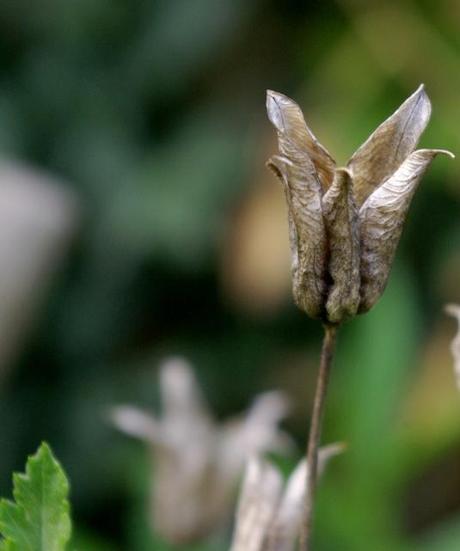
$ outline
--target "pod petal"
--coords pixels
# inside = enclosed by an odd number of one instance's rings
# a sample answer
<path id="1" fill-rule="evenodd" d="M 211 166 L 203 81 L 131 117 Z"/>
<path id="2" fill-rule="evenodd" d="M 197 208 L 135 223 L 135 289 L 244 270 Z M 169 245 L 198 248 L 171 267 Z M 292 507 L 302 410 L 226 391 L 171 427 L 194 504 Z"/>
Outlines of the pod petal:
<path id="1" fill-rule="evenodd" d="M 292 259 L 293 295 L 297 306 L 313 318 L 321 317 L 323 310 L 325 292 L 326 252 L 326 236 L 321 207 L 321 198 L 318 181 L 310 179 L 306 164 L 296 164 L 283 156 L 277 156 L 271 158 L 267 165 L 282 179 L 288 208 L 289 230 Z"/>
<path id="2" fill-rule="evenodd" d="M 351 177 L 348 169 L 337 169 L 333 183 L 323 198 L 322 205 L 329 246 L 329 252 L 328 273 L 330 284 L 326 306 L 328 322 L 337 323 L 354 316 L 357 312 L 360 300 L 360 253 L 358 211 L 353 198 Z"/>
<path id="3" fill-rule="evenodd" d="M 375 191 L 371 194 L 361 208 L 359 214 L 361 242 L 361 297 L 360 312 L 366 312 L 377 302 L 385 288 L 393 260 L 394 254 L 401 235 L 404 222 L 414 193 L 421 178 L 437 154 L 446 154 L 454 157 L 451 153 L 441 150 L 425 150 L 414 151 L 402 164 L 394 174 Z"/>
<path id="4" fill-rule="evenodd" d="M 357 204 L 359 208 L 374 190 L 394 173 L 409 154 L 413 152 L 429 120 L 431 112 L 431 104 L 422 84 L 388 119 L 384 121 L 354 154 L 347 165 L 352 174 L 354 185 L 354 191 Z"/>
<path id="5" fill-rule="evenodd" d="M 308 159 L 312 166 L 313 172 L 312 177 L 320 183 L 323 190 L 327 190 L 333 180 L 335 167 L 335 163 L 328 151 L 319 142 L 306 123 L 299 105 L 283 94 L 267 90 L 267 109 L 268 117 L 278 132 L 278 136 L 280 153 L 285 156 L 293 162 L 304 162 Z"/>

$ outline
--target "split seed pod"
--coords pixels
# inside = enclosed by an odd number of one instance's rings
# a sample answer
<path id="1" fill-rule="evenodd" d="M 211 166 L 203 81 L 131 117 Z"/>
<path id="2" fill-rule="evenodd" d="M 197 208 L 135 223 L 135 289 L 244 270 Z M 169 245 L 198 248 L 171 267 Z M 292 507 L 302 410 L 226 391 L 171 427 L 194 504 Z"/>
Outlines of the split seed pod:
<path id="1" fill-rule="evenodd" d="M 279 153 L 268 161 L 268 165 L 282 182 L 287 200 L 291 250 L 294 300 L 298 306 L 310 316 L 328 323 L 336 324 L 372 308 L 384 291 L 410 203 L 421 178 L 437 154 L 454 155 L 448 151 L 435 149 L 414 149 L 430 118 L 432 106 L 422 84 L 367 140 L 354 154 L 345 167 L 339 169 L 329 153 L 318 141 L 305 122 L 301 109 L 295 102 L 284 95 L 273 91 L 267 91 L 267 110 L 269 119 L 277 130 Z"/>

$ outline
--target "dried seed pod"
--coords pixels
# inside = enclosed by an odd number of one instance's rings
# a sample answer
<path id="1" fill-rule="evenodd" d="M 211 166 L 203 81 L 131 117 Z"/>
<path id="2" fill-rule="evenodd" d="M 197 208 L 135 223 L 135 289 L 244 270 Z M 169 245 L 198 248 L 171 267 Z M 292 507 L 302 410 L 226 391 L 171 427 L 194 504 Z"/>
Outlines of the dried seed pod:
<path id="1" fill-rule="evenodd" d="M 284 95 L 271 91 L 267 91 L 267 108 L 269 119 L 277 130 L 280 155 L 272 157 L 268 163 L 283 184 L 287 200 L 292 258 L 293 292 L 296 304 L 309 315 L 331 324 L 337 324 L 359 313 L 366 312 L 377 302 L 384 290 L 411 200 L 421 178 L 437 154 L 454 155 L 444 150 L 414 150 L 431 114 L 431 104 L 422 84 L 368 139 L 354 154 L 345 168 L 338 168 L 329 153 L 318 141 L 306 124 L 299 106 Z"/>

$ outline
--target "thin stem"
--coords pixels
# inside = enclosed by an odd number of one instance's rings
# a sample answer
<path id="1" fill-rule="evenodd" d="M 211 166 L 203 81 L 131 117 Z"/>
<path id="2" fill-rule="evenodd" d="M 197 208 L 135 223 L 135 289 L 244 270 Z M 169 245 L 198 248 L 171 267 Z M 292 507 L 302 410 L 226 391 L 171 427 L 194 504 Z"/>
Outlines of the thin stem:
<path id="1" fill-rule="evenodd" d="M 306 494 L 304 506 L 304 519 L 300 539 L 300 551 L 310 551 L 310 547 L 314 504 L 317 477 L 318 449 L 320 444 L 322 423 L 326 397 L 332 362 L 335 350 L 336 342 L 337 326 L 331 325 L 324 325 L 324 336 L 321 354 L 320 364 L 314 400 L 310 430 L 307 449 L 307 457 L 308 471 L 306 483 Z"/>

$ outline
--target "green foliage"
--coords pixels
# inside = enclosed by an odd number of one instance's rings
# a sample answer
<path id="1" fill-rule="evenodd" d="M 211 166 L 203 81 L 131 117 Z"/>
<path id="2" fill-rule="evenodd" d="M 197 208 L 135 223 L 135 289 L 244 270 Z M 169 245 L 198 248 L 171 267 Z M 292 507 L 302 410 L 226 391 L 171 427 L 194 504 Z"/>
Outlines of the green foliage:
<path id="1" fill-rule="evenodd" d="M 71 527 L 68 496 L 69 486 L 65 473 L 47 444 L 43 443 L 36 454 L 28 458 L 25 474 L 15 473 L 13 477 L 14 488 L 13 493 L 15 502 L 3 498 L 0 504 L 0 531 L 4 538 L 0 550 L 5 551 L 63 551 L 70 537 Z"/>

